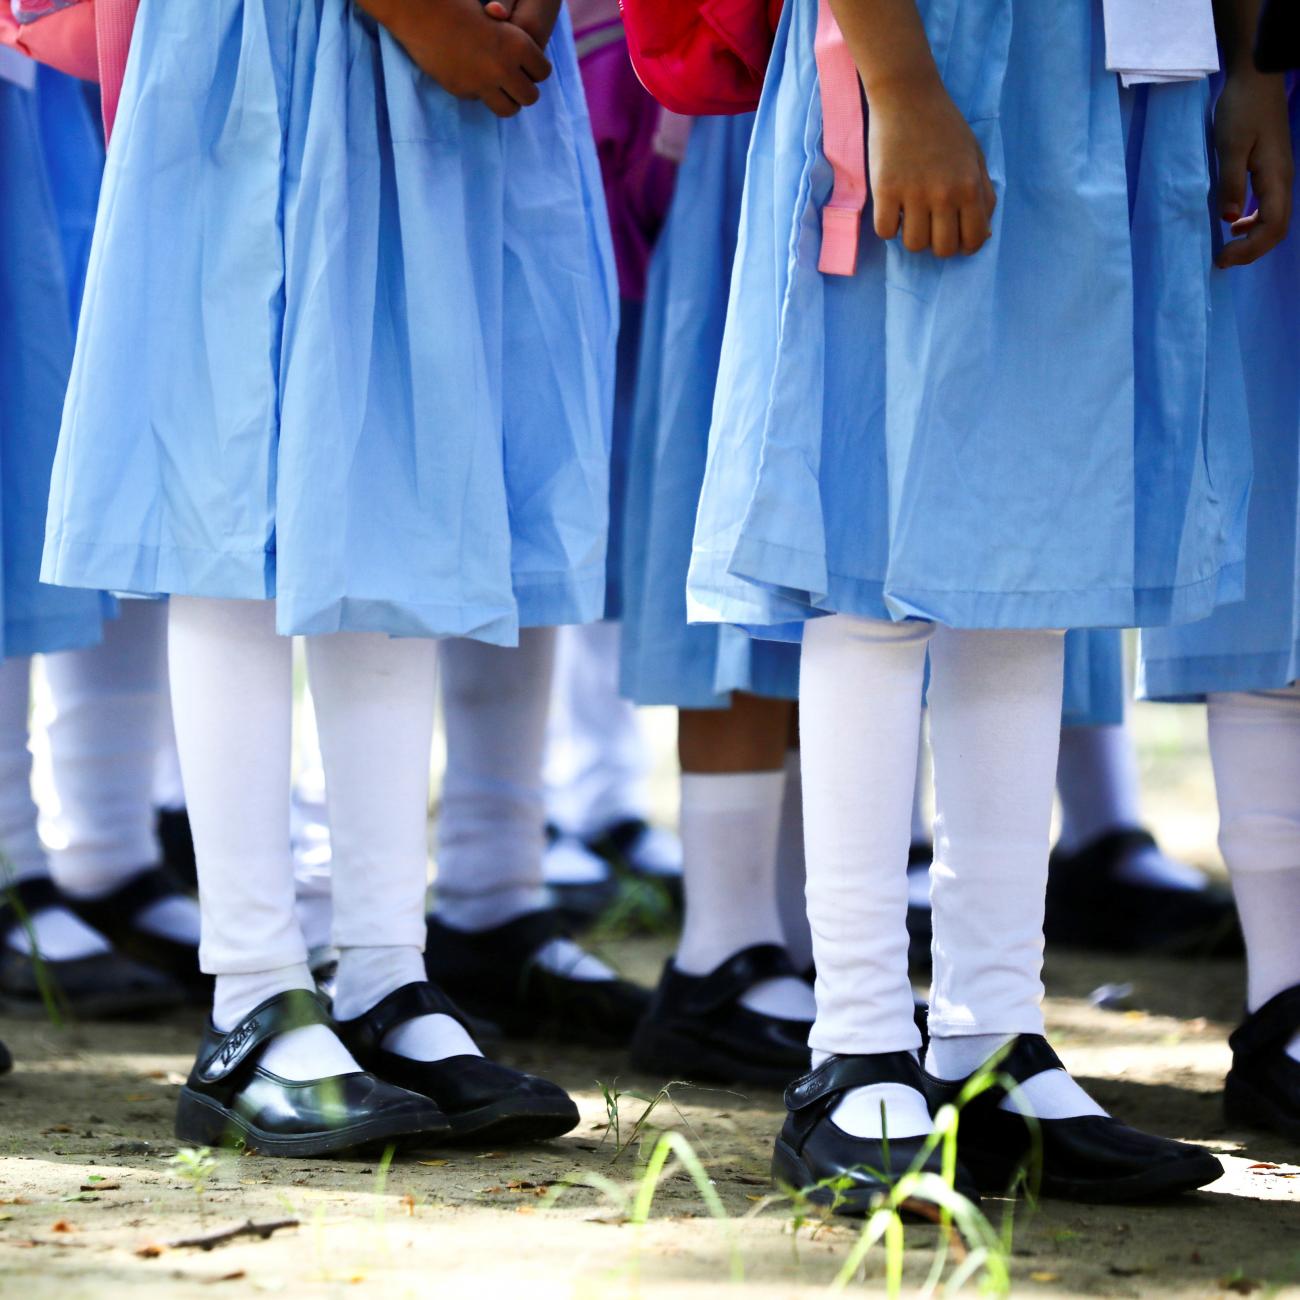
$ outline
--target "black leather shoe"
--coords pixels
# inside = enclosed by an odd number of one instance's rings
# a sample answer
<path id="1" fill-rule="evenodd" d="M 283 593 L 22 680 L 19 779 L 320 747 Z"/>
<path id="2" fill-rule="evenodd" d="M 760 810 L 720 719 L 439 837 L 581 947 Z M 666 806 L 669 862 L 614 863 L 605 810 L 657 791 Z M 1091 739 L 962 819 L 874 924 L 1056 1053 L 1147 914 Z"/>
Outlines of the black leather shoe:
<path id="1" fill-rule="evenodd" d="M 784 1094 L 788 1115 L 775 1144 L 772 1169 L 774 1183 L 806 1192 L 814 1203 L 830 1206 L 837 1214 L 857 1215 L 867 1214 L 901 1177 L 919 1163 L 927 1137 L 892 1138 L 887 1141 L 854 1137 L 835 1124 L 830 1116 L 843 1094 L 854 1088 L 887 1083 L 901 1084 L 923 1093 L 924 1081 L 921 1069 L 910 1051 L 863 1055 L 832 1055 L 814 1070 L 791 1083 Z M 959 1162 L 954 1189 L 976 1204 L 980 1200 L 975 1186 Z M 942 1175 L 942 1153 L 937 1146 L 918 1167 L 924 1172 Z"/>
<path id="2" fill-rule="evenodd" d="M 1213 882 L 1196 891 L 1132 883 L 1118 874 L 1126 859 L 1157 846 L 1153 837 L 1143 829 L 1109 832 L 1071 855 L 1056 851 L 1051 856 L 1046 899 L 1045 938 L 1051 943 L 1102 952 L 1160 954 L 1169 956 L 1238 957 L 1245 951 L 1230 888 Z"/>
<path id="3" fill-rule="evenodd" d="M 745 1082 L 781 1088 L 809 1068 L 809 1022 L 766 1015 L 743 1006 L 740 999 L 750 988 L 767 979 L 799 976 L 783 947 L 764 943 L 741 950 L 705 976 L 689 976 L 677 970 L 671 958 L 666 963 L 652 1002 L 632 1041 L 631 1060 L 636 1068 L 659 1077 L 694 1081 Z"/>
<path id="4" fill-rule="evenodd" d="M 164 867 L 150 867 L 138 872 L 109 894 L 91 899 L 68 897 L 68 906 L 86 923 L 106 936 L 118 951 L 153 968 L 164 971 L 184 987 L 194 1001 L 210 999 L 213 980 L 199 970 L 197 945 L 168 938 L 140 928 L 137 922 L 139 915 L 152 904 L 181 895 L 185 892 Z"/>
<path id="5" fill-rule="evenodd" d="M 679 914 L 683 904 L 682 874 L 679 863 L 667 870 L 648 860 L 643 849 L 654 830 L 643 818 L 626 818 L 608 827 L 599 835 L 589 838 L 586 842 L 590 850 L 610 863 L 614 870 L 634 879 L 651 884 L 662 890 Z"/>
<path id="6" fill-rule="evenodd" d="M 13 1066 L 13 1058 L 9 1051 L 3 1042 L 0 1042 L 0 1075 L 6 1074 L 12 1070 Z"/>
<path id="7" fill-rule="evenodd" d="M 475 1055 L 461 1055 L 433 1062 L 417 1061 L 383 1049 L 383 1039 L 395 1027 L 420 1016 L 439 1014 L 450 1015 L 470 1031 L 470 1025 L 457 1006 L 440 990 L 428 983 L 412 983 L 395 990 L 362 1016 L 338 1024 L 339 1035 L 359 1062 L 381 1079 L 430 1098 L 439 1108 L 451 1126 L 443 1141 L 498 1144 L 540 1141 L 567 1133 L 579 1123 L 579 1112 L 571 1098 L 557 1085 Z"/>
<path id="8" fill-rule="evenodd" d="M 178 1140 L 195 1145 L 240 1147 L 266 1155 L 301 1157 L 326 1155 L 368 1145 L 437 1141 L 449 1132 L 449 1123 L 432 1101 L 361 1071 L 307 1081 L 288 1081 L 259 1065 L 267 1044 L 276 1036 L 311 1024 L 334 1026 L 317 993 L 295 990 L 269 997 L 227 1034 L 208 1026 L 192 1072 L 181 1092 L 174 1131 Z"/>
<path id="9" fill-rule="evenodd" d="M 650 991 L 621 979 L 595 981 L 576 979 L 543 968 L 534 961 L 539 950 L 552 939 L 567 937 L 559 912 L 545 909 L 482 932 L 458 930 L 429 915 L 425 960 L 428 977 L 471 1016 L 489 1022 L 507 1036 L 523 1038 L 550 1037 L 569 1042 L 622 1046 L 629 1041 L 650 1000 Z"/>
<path id="10" fill-rule="evenodd" d="M 1224 1098 L 1226 1118 L 1230 1124 L 1271 1131 L 1300 1142 L 1300 1065 L 1284 1049 L 1300 1028 L 1300 984 L 1277 994 L 1243 1022 L 1229 1039 L 1234 1061 L 1226 1080 Z"/>
<path id="11" fill-rule="evenodd" d="M 167 975 L 113 951 L 71 960 L 40 960 L 3 942 L 3 937 L 44 909 L 61 906 L 75 911 L 72 904 L 48 878 L 33 878 L 0 888 L 0 1008 L 10 1014 L 40 1017 L 47 1015 L 46 991 L 53 997 L 58 1008 L 82 1019 L 131 1018 L 179 1006 L 186 998 L 183 988 Z"/>
<path id="12" fill-rule="evenodd" d="M 1194 1190 L 1217 1180 L 1224 1173 L 1220 1162 L 1204 1148 L 1136 1131 L 1105 1115 L 1031 1121 L 1000 1106 L 1008 1091 L 999 1081 L 962 1108 L 958 1129 L 958 1155 L 983 1193 L 1005 1194 L 1025 1168 L 1033 1185 L 1036 1145 L 1041 1147 L 1041 1195 L 1076 1201 L 1120 1204 L 1162 1198 Z M 996 1068 L 996 1075 L 1020 1084 L 1047 1070 L 1065 1068 L 1042 1035 L 1019 1035 Z M 968 1080 L 942 1081 L 925 1074 L 926 1091 L 933 1114 L 945 1103 L 954 1103 Z"/>

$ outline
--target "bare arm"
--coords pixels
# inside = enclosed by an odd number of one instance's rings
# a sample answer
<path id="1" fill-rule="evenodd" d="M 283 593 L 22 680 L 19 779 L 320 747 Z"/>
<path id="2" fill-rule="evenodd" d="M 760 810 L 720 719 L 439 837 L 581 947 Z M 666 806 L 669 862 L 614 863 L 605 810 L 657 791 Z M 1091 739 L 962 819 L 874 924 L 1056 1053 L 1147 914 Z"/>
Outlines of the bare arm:
<path id="1" fill-rule="evenodd" d="M 1286 235 L 1291 218 L 1294 166 L 1283 76 L 1259 73 L 1253 64 L 1252 51 L 1263 0 L 1215 0 L 1216 25 L 1224 55 L 1225 85 L 1215 112 L 1214 134 L 1220 173 L 1220 210 L 1223 219 L 1231 224 L 1235 238 L 1226 245 L 1219 259 L 1219 266 L 1230 267 L 1252 263 L 1276 246 Z M 1257 200 L 1257 211 L 1244 218 L 1248 178 Z"/>
<path id="2" fill-rule="evenodd" d="M 945 89 L 914 0 L 831 0 L 831 6 L 860 73 L 869 106 L 868 155 L 876 234 L 890 240 L 902 229 L 904 247 L 915 253 L 929 248 L 940 257 L 976 252 L 988 238 L 996 197 L 978 141 Z"/>

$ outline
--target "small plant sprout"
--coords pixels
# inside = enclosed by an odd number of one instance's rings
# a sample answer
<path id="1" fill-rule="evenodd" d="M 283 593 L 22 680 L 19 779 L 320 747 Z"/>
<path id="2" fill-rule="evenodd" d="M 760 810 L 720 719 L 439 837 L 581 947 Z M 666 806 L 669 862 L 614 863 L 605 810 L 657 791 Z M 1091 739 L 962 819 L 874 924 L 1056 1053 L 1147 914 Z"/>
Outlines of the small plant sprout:
<path id="1" fill-rule="evenodd" d="M 189 1185 L 195 1196 L 200 1218 L 205 1217 L 206 1207 L 204 1198 L 210 1183 L 217 1170 L 217 1161 L 209 1147 L 195 1148 L 181 1148 L 168 1162 L 183 1182 Z"/>

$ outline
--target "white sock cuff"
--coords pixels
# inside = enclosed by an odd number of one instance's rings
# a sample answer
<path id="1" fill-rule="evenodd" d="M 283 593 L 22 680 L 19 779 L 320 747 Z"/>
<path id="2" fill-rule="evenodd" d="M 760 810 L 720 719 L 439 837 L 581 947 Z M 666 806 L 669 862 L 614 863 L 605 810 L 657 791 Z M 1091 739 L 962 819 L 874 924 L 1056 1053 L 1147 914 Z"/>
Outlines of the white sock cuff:
<path id="1" fill-rule="evenodd" d="M 296 989 L 312 991 L 317 987 L 306 962 L 302 961 L 272 969 L 234 974 L 218 974 L 215 981 L 213 1012 L 213 1023 L 223 1032 L 234 1028 L 242 1019 L 263 1002 L 274 995 Z"/>
<path id="2" fill-rule="evenodd" d="M 779 807 L 784 791 L 786 770 L 715 774 L 684 773 L 681 778 L 681 799 L 683 810 L 699 814 L 727 814 L 748 812 L 757 808 Z"/>

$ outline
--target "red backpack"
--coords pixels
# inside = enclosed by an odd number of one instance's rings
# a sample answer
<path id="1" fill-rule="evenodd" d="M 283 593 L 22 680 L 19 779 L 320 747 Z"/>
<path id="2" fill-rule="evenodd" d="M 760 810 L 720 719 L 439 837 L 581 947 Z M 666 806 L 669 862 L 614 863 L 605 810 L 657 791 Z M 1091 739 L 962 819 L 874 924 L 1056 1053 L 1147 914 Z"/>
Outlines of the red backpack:
<path id="1" fill-rule="evenodd" d="M 100 82 L 105 130 L 110 134 L 120 95 L 139 0 L 0 0 L 0 45 L 9 45 L 35 60 L 82 79 Z"/>
<path id="2" fill-rule="evenodd" d="M 743 113 L 757 108 L 782 9 L 782 0 L 619 0 L 633 64 L 643 84 L 667 109 L 689 116 Z M 856 265 L 861 216 L 868 199 L 863 99 L 856 67 L 827 0 L 820 0 L 815 47 L 823 110 L 823 149 L 835 175 L 833 193 L 823 210 L 823 239 L 819 268 L 825 274 L 853 275 Z"/>

